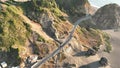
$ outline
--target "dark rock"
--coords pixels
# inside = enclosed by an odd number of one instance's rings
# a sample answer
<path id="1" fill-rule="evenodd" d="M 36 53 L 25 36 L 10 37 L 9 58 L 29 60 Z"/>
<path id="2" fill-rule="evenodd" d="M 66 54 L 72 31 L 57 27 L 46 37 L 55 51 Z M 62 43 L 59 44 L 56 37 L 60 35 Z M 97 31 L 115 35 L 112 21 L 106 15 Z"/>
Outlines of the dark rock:
<path id="1" fill-rule="evenodd" d="M 108 61 L 107 58 L 103 57 L 102 57 L 99 62 L 102 66 L 107 66 L 108 65 Z"/>
<path id="2" fill-rule="evenodd" d="M 96 51 L 91 49 L 88 49 L 88 51 L 86 53 L 87 56 L 94 55 L 96 54 Z"/>
<path id="3" fill-rule="evenodd" d="M 53 25 L 53 21 L 48 21 L 43 23 L 45 24 L 42 26 L 45 26 L 43 29 L 49 36 L 55 39 L 56 39 L 55 31 L 56 33 L 56 31 L 52 25 Z"/>

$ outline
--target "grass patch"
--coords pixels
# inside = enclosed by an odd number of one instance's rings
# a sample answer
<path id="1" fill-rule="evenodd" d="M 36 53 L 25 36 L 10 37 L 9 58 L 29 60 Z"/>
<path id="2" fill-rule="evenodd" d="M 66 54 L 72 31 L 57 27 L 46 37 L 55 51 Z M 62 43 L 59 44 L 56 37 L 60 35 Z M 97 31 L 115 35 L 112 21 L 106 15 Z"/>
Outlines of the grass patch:
<path id="1" fill-rule="evenodd" d="M 105 42 L 106 48 L 104 51 L 110 53 L 111 49 L 112 51 L 112 46 L 109 41 L 107 41 Z"/>
<path id="2" fill-rule="evenodd" d="M 11 46 L 16 44 L 20 45 L 24 45 L 27 37 L 30 30 L 30 28 L 25 24 L 24 24 L 23 20 L 17 13 L 21 12 L 18 10 L 20 9 L 16 9 L 18 8 L 12 5 L 8 5 L 10 6 L 7 6 L 3 9 L 5 10 L 0 11 L 0 18 L 1 16 L 0 25 L 0 31 L 1 29 L 0 36 L 0 47 L 6 47 L 4 48 L 9 49 L 10 46 L 11 48 Z"/>
<path id="3" fill-rule="evenodd" d="M 112 45 L 110 43 L 110 36 L 106 33 L 104 31 L 103 35 L 104 39 L 104 43 L 106 47 L 107 48 L 103 51 L 110 53 L 110 52 L 112 49 Z"/>
<path id="4" fill-rule="evenodd" d="M 38 36 L 37 41 L 44 42 L 45 42 L 45 39 L 41 36 L 38 34 Z"/>

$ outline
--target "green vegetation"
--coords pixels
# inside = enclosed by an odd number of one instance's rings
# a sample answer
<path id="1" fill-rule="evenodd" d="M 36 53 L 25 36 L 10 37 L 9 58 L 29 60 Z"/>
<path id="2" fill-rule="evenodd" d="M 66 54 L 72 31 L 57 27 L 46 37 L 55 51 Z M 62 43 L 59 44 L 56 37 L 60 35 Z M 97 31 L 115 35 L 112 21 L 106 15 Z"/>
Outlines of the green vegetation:
<path id="1" fill-rule="evenodd" d="M 110 52 L 112 49 L 112 47 L 110 43 L 110 36 L 108 34 L 97 29 L 97 30 L 91 28 L 90 31 L 91 29 L 91 33 L 92 35 L 90 36 L 98 37 L 96 36 L 100 37 L 98 39 L 98 46 L 103 45 L 107 46 L 106 47 L 105 51 L 109 53 L 110 53 Z"/>
<path id="2" fill-rule="evenodd" d="M 29 36 L 29 32 L 30 30 L 26 28 L 30 28 L 28 27 L 24 24 L 24 23 L 22 19 L 17 13 L 18 11 L 19 13 L 19 9 L 18 9 L 14 6 L 9 6 L 11 5 L 7 6 L 5 6 L 7 7 L 3 9 L 5 10 L 0 11 L 0 47 L 5 47 L 3 48 L 7 49 L 11 46 L 16 44 L 20 45 L 24 45 L 24 44 L 26 40 L 28 34 Z"/>
<path id="3" fill-rule="evenodd" d="M 89 32 L 85 29 L 87 28 L 81 28 L 82 33 L 84 33 Z"/>
<path id="4" fill-rule="evenodd" d="M 110 53 L 110 52 L 112 49 L 112 47 L 109 41 L 107 41 L 105 42 L 106 48 L 104 51 Z"/>
<path id="5" fill-rule="evenodd" d="M 24 25 L 28 32 L 27 31 L 27 35 L 28 37 L 31 33 L 32 32 L 30 24 L 23 22 Z"/>
<path id="6" fill-rule="evenodd" d="M 110 52 L 112 49 L 112 47 L 110 43 L 110 38 L 108 34 L 104 32 L 101 32 L 101 31 L 97 29 L 89 28 L 89 30 L 88 30 L 85 28 L 81 28 L 81 30 L 79 30 L 79 33 L 83 34 L 86 38 L 90 39 L 91 38 L 97 40 L 94 42 L 98 43 L 94 46 L 96 47 L 92 47 L 97 50 L 97 48 L 98 50 L 100 45 L 105 45 L 106 47 L 105 52 L 111 53 Z M 91 41 L 91 43 L 92 43 L 92 42 Z"/>
<path id="7" fill-rule="evenodd" d="M 110 43 L 110 38 L 108 34 L 107 33 L 103 33 L 104 41 L 106 48 L 104 51 L 110 53 L 110 52 L 112 49 L 112 45 Z"/>
<path id="8" fill-rule="evenodd" d="M 45 39 L 41 36 L 38 34 L 37 33 L 38 36 L 37 41 L 44 42 L 45 42 Z"/>
<path id="9" fill-rule="evenodd" d="M 36 0 L 32 0 L 32 1 L 36 7 L 41 7 L 39 6 L 46 8 L 56 8 L 56 5 L 55 0 L 38 0 L 40 1 Z"/>
<path id="10" fill-rule="evenodd" d="M 97 29 L 97 30 L 90 29 L 92 30 L 91 33 L 92 34 L 94 34 L 92 35 L 96 37 L 99 36 L 98 42 L 98 46 L 101 45 L 101 44 L 106 46 L 106 47 L 105 51 L 109 53 L 110 53 L 110 52 L 112 49 L 112 47 L 110 43 L 110 38 L 108 34 L 104 32 L 101 32 L 101 31 Z"/>

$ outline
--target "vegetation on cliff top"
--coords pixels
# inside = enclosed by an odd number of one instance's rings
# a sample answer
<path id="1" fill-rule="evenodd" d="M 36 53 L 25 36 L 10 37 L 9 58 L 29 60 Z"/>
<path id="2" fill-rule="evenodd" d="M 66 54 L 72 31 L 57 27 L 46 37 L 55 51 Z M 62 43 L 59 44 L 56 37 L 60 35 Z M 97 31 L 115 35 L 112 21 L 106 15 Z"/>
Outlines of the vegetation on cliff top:
<path id="1" fill-rule="evenodd" d="M 2 5 L 5 7 L 1 9 L 0 12 L 0 47 L 4 47 L 6 49 L 13 45 L 17 44 L 20 45 L 24 45 L 25 42 L 27 38 L 28 35 L 29 37 L 29 31 L 31 30 L 25 28 L 29 28 L 29 27 L 25 25 L 24 21 L 22 19 L 16 12 L 17 12 L 20 10 L 12 6 L 6 6 Z"/>

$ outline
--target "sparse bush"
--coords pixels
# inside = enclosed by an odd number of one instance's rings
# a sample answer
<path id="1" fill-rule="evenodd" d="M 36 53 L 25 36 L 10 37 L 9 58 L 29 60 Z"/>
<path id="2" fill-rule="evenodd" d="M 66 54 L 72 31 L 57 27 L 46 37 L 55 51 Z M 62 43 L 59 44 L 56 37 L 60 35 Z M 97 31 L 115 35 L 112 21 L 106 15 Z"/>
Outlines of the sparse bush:
<path id="1" fill-rule="evenodd" d="M 44 42 L 45 42 L 45 39 L 39 35 L 38 36 L 37 41 Z"/>
<path id="2" fill-rule="evenodd" d="M 106 41 L 105 43 L 106 49 L 103 51 L 110 53 L 110 52 L 112 49 L 112 47 L 109 41 Z"/>
<path id="3" fill-rule="evenodd" d="M 59 16 L 59 17 L 62 21 L 66 21 L 65 17 L 63 16 Z"/>
<path id="4" fill-rule="evenodd" d="M 103 32 L 104 43 L 106 47 L 107 48 L 103 51 L 110 53 L 110 52 L 112 49 L 112 45 L 110 43 L 110 37 L 107 33 Z"/>
<path id="5" fill-rule="evenodd" d="M 31 33 L 32 32 L 30 24 L 23 22 L 23 23 L 25 26 L 28 32 Z"/>

